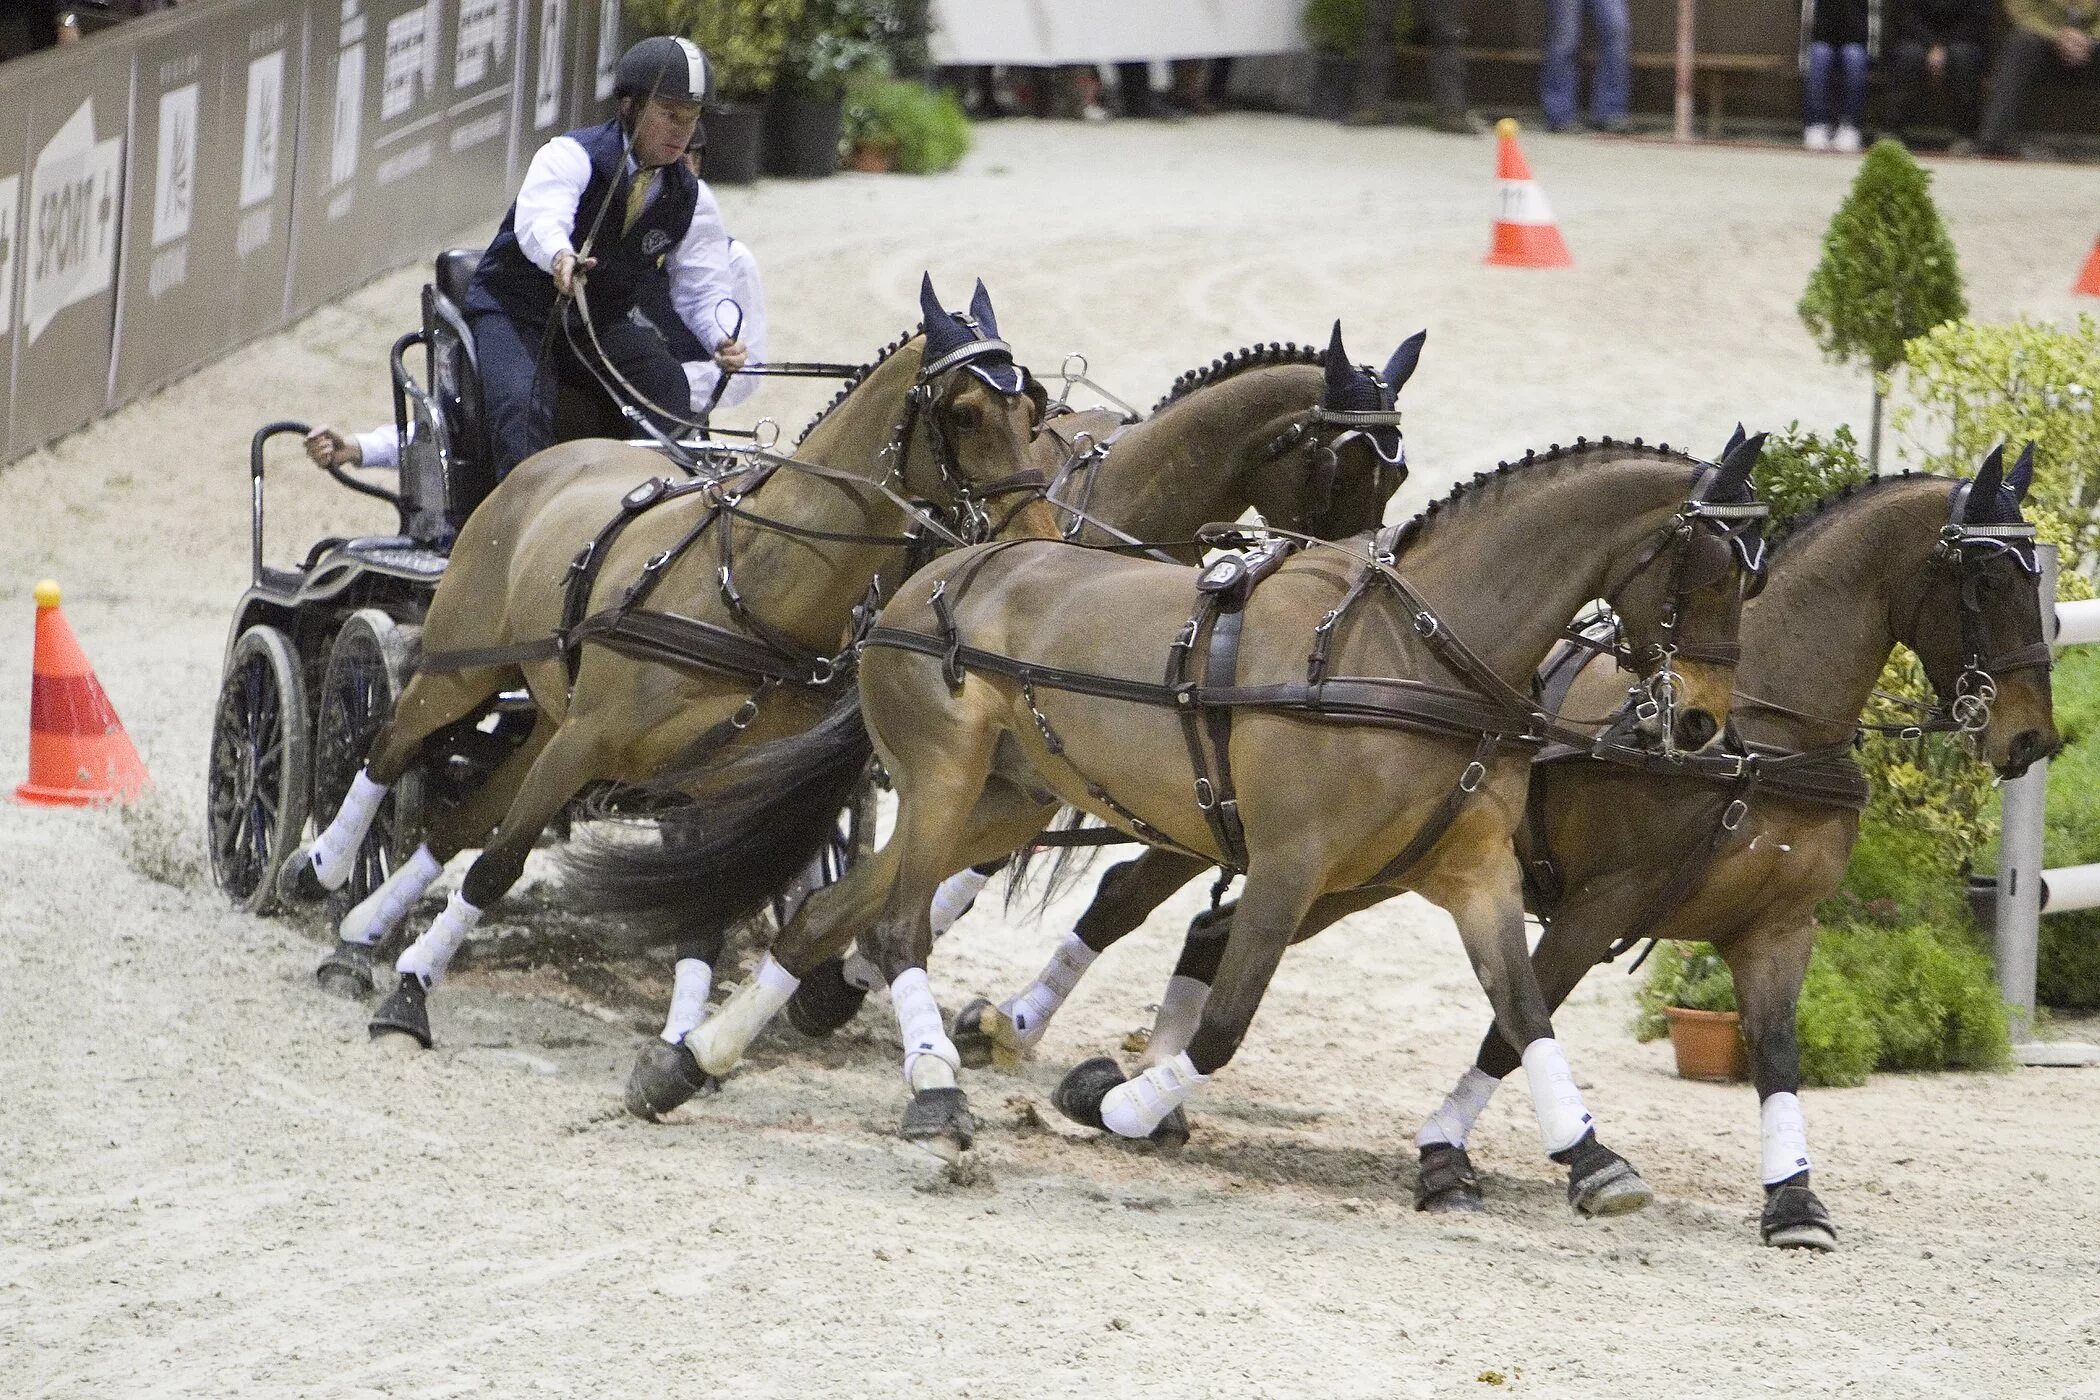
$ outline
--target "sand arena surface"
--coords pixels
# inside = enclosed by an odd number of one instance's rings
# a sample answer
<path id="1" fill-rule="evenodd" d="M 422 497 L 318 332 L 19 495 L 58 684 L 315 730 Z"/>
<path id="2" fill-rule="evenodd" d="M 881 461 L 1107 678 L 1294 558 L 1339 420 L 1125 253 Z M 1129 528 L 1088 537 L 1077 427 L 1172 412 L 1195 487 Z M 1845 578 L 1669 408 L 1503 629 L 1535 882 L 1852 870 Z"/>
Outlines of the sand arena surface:
<path id="1" fill-rule="evenodd" d="M 1606 1139 L 1640 1166 L 1661 1198 L 1648 1213 L 1606 1224 L 1572 1219 L 1520 1086 L 1497 1098 L 1476 1137 L 1490 1213 L 1438 1220 L 1411 1212 L 1412 1132 L 1470 1058 L 1487 1011 L 1447 919 L 1412 897 L 1350 920 L 1288 958 L 1245 1050 L 1195 1106 L 1196 1138 L 1177 1161 L 1068 1132 L 1047 1101 L 1061 1071 L 1146 1023 L 1198 888 L 1103 960 L 1020 1078 L 969 1072 L 981 1170 L 961 1185 L 894 1135 L 904 1100 L 886 1005 L 823 1045 L 776 1030 L 724 1090 L 655 1127 L 628 1120 L 617 1098 L 636 1040 L 659 1024 L 668 967 L 604 960 L 553 884 L 520 887 L 433 1002 L 440 1049 L 404 1059 L 368 1047 L 363 1010 L 317 992 L 318 924 L 235 915 L 200 874 L 203 768 L 228 614 L 247 577 L 246 438 L 267 417 L 366 426 L 388 415 L 384 350 L 413 319 L 422 269 L 404 270 L 0 475 L 0 778 L 23 773 L 32 580 L 47 573 L 165 795 L 141 816 L 0 809 L 0 1394 L 61 1397 L 1015 1394 L 1280 1395 L 2100 1395 L 2100 1074 L 2056 1071 L 1909 1078 L 1805 1095 L 1818 1185 L 1842 1232 L 1832 1258 L 1759 1249 L 1755 1095 L 1675 1080 L 1665 1046 L 1632 1043 L 1629 978 L 1596 974 L 1558 1023 Z M 858 357 L 913 320 L 923 266 L 958 305 L 981 274 L 1021 355 L 1044 372 L 1077 347 L 1107 384 L 1148 405 L 1178 372 L 1249 340 L 1318 339 L 1339 312 L 1357 357 L 1377 361 L 1422 324 L 1432 336 L 1404 403 L 1415 476 L 1404 504 L 1522 449 L 1607 433 L 1717 449 L 1731 428 L 1864 419 L 1865 381 L 1820 364 L 1792 310 L 1852 164 L 1839 158 L 1540 138 L 1527 143 L 1579 261 L 1568 273 L 1482 268 L 1493 153 L 1489 142 L 1236 117 L 1194 125 L 993 126 L 959 173 L 725 190 L 725 212 L 767 268 L 776 356 Z M 1981 316 L 2062 315 L 2100 203 L 2096 171 L 1950 163 L 1936 181 Z M 943 1003 L 1019 986 L 1072 915 L 1008 923 L 988 896 L 933 959 Z M 297 557 L 319 535 L 382 528 L 384 517 L 287 458 L 271 486 L 271 558 Z M 769 389 L 762 403 L 795 427 L 818 395 Z"/>

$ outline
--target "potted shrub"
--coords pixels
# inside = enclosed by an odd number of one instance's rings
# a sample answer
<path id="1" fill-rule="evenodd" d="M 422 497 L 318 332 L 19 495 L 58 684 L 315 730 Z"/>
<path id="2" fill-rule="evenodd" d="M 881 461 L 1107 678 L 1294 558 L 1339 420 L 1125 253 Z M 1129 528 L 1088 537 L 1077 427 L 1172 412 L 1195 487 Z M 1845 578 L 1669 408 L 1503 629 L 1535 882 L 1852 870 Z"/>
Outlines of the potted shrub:
<path id="1" fill-rule="evenodd" d="M 1652 971 L 1641 992 L 1642 1019 L 1653 1029 L 1658 1022 L 1667 1027 L 1681 1078 L 1731 1083 L 1747 1077 L 1747 1065 L 1730 972 L 1718 953 L 1705 943 L 1685 946 L 1666 942 L 1654 954 Z"/>
<path id="2" fill-rule="evenodd" d="M 778 77 L 768 105 L 764 141 L 764 167 L 769 174 L 805 178 L 834 174 L 838 166 L 846 91 L 856 75 L 882 62 L 891 7 L 882 0 L 807 0 L 796 23 L 789 28 Z"/>
<path id="3" fill-rule="evenodd" d="M 1367 0 L 1309 0 L 1302 18 L 1302 26 L 1315 59 L 1308 114 L 1319 120 L 1344 121 L 1353 111 L 1358 74 L 1358 59 L 1366 24 Z"/>
<path id="4" fill-rule="evenodd" d="M 673 34 L 691 38 L 709 56 L 714 92 L 704 117 L 707 143 L 702 162 L 703 176 L 712 184 L 743 184 L 758 178 L 764 109 L 794 26 L 799 22 L 806 0 L 626 0 L 625 11 L 633 32 Z"/>
<path id="5" fill-rule="evenodd" d="M 845 121 L 845 148 L 849 165 L 856 170 L 879 172 L 891 170 L 914 174 L 934 173 L 952 168 L 970 148 L 970 123 L 953 93 L 933 90 L 920 83 L 883 78 L 857 81 L 847 99 Z"/>

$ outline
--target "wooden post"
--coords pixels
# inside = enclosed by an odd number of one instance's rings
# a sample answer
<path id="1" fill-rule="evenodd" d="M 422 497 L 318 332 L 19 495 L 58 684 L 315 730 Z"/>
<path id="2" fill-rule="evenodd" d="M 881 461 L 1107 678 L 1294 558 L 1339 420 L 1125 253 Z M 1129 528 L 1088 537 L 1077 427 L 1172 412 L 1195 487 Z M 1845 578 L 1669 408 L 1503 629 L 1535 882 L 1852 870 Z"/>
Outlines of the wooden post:
<path id="1" fill-rule="evenodd" d="M 1675 139 L 1681 143 L 1694 140 L 1694 54 L 1695 0 L 1678 0 L 1675 81 Z"/>

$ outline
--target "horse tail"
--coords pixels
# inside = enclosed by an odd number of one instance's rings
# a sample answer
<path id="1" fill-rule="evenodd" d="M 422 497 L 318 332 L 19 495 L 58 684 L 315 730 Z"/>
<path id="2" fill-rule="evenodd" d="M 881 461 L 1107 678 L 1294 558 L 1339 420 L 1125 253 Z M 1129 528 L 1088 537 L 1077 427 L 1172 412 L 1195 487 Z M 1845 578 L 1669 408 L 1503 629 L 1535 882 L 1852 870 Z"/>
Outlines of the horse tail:
<path id="1" fill-rule="evenodd" d="M 596 834 L 572 842 L 562 857 L 564 882 L 587 908 L 625 917 L 633 944 L 649 946 L 689 941 L 707 943 L 754 914 L 802 873 L 835 836 L 839 817 L 861 781 L 872 753 L 856 684 L 845 689 L 817 725 L 796 735 L 747 749 L 711 777 L 705 798 L 659 817 L 660 841 L 614 840 Z"/>

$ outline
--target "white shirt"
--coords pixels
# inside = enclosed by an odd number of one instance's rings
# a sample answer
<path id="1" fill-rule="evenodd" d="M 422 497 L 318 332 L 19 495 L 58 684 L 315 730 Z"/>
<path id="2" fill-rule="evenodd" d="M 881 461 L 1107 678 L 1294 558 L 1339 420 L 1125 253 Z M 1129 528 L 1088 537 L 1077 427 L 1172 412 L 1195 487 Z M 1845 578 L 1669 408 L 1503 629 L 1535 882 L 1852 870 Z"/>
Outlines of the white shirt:
<path id="1" fill-rule="evenodd" d="M 548 141 L 533 157 L 515 204 L 514 232 L 527 258 L 550 275 L 557 255 L 577 252 L 571 241 L 583 212 L 578 207 L 591 176 L 590 156 L 572 137 L 562 136 Z M 726 337 L 712 314 L 717 303 L 734 296 L 728 275 L 728 238 L 716 199 L 702 180 L 691 221 L 683 237 L 665 255 L 672 306 L 702 345 L 712 352 Z M 607 210 L 607 223 L 624 216 L 623 210 Z M 630 176 L 637 172 L 631 156 L 627 163 Z M 649 199 L 653 202 L 660 191 L 652 189 Z"/>

